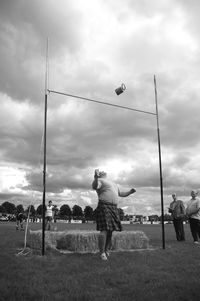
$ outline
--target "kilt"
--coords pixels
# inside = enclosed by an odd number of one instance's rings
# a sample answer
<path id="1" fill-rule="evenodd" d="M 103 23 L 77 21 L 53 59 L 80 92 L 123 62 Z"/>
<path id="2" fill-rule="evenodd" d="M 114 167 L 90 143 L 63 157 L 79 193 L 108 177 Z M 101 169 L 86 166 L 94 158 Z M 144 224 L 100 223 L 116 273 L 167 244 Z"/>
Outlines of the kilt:
<path id="1" fill-rule="evenodd" d="M 113 204 L 103 201 L 100 200 L 97 207 L 96 212 L 96 227 L 98 231 L 122 231 L 122 228 L 120 219 L 118 209 L 116 204 Z"/>

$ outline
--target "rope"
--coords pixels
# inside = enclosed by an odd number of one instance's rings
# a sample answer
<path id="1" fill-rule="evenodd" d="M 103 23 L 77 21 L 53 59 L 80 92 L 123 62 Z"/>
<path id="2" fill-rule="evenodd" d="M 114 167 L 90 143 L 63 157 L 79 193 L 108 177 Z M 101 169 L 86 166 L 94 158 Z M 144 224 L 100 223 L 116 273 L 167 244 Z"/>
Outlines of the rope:
<path id="1" fill-rule="evenodd" d="M 29 219 L 30 215 L 31 204 L 30 203 L 28 210 L 28 214 L 26 224 L 24 240 L 24 247 L 21 249 L 20 250 L 16 255 L 17 256 L 21 255 L 25 256 L 29 254 L 30 252 L 31 254 L 31 249 L 26 247 L 27 243 L 27 235 L 29 223 Z M 42 136 L 40 146 L 39 154 L 38 159 L 38 164 L 40 170 L 40 168 L 42 148 L 44 136 L 44 131 L 43 129 Z M 32 201 L 33 199 L 33 192 L 32 194 Z M 30 202 L 33 203 L 33 202 L 34 201 Z"/>
<path id="2" fill-rule="evenodd" d="M 30 248 L 29 248 L 26 247 L 27 241 L 27 235 L 29 222 L 29 218 L 30 214 L 31 204 L 29 206 L 28 215 L 26 223 L 25 233 L 24 242 L 24 246 L 22 250 L 15 255 L 17 256 L 22 255 L 26 255 L 30 253 L 31 252 Z M 47 37 L 46 54 L 46 58 L 45 75 L 45 93 L 46 95 L 49 83 L 49 53 L 48 55 L 49 49 L 49 40 Z M 44 127 L 43 129 L 42 136 L 39 153 L 38 160 L 38 164 L 40 170 L 41 156 L 42 150 L 44 138 Z M 33 198 L 33 192 L 32 194 L 32 200 Z M 28 252 L 27 250 L 28 249 Z"/>
<path id="3" fill-rule="evenodd" d="M 24 242 L 24 246 L 22 250 L 15 255 L 17 256 L 22 255 L 26 255 L 30 253 L 31 251 L 29 248 L 28 252 L 26 247 L 27 241 L 27 235 L 29 220 L 30 212 L 31 204 L 29 207 L 27 220 L 26 222 L 25 235 Z M 26 252 L 26 253 L 23 252 L 27 251 Z"/>

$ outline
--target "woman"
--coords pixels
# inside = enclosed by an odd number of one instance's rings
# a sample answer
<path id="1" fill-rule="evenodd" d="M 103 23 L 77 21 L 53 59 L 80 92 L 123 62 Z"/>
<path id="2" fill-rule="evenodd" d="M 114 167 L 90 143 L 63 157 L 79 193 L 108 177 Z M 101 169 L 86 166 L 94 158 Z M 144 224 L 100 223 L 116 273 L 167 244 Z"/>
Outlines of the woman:
<path id="1" fill-rule="evenodd" d="M 127 191 L 121 191 L 115 183 L 107 178 L 107 174 L 104 172 L 99 172 L 99 170 L 95 170 L 94 179 L 92 186 L 94 190 L 96 190 L 98 197 L 98 205 L 96 210 L 96 214 L 97 230 L 100 231 L 99 246 L 100 252 L 100 256 L 102 260 L 107 260 L 111 246 L 112 235 L 113 231 L 121 231 L 122 229 L 117 206 L 118 204 L 118 197 L 126 197 L 137 191 L 133 188 Z"/>

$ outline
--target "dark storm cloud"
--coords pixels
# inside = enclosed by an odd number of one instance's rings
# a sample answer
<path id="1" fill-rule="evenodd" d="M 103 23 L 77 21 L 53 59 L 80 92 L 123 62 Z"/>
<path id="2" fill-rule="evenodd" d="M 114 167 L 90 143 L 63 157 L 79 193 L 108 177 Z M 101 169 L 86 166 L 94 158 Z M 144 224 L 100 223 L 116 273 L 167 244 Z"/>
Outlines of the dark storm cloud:
<path id="1" fill-rule="evenodd" d="M 4 75 L 0 80 L 0 90 L 12 97 L 19 100 L 30 99 L 34 102 L 40 101 L 44 88 L 45 58 L 46 38 L 52 39 L 51 48 L 53 57 L 57 56 L 62 57 L 64 53 L 69 51 L 74 53 L 80 49 L 81 43 L 79 32 L 80 16 L 79 12 L 72 7 L 68 2 L 60 1 L 58 5 L 53 7 L 46 1 L 30 1 L 18 0 L 14 1 L 8 0 L 2 0 L 0 4 L 0 54 L 1 58 L 0 65 L 1 71 Z"/>
<path id="2" fill-rule="evenodd" d="M 162 116 L 161 123 L 161 128 L 163 129 L 162 134 L 162 140 L 165 145 L 176 149 L 177 147 L 182 148 L 190 148 L 191 145 L 196 146 L 199 142 L 197 138 L 198 136 L 198 130 L 197 130 L 200 126 L 200 121 L 198 112 L 199 104 L 198 95 L 190 90 L 184 95 L 177 95 L 176 97 L 172 97 L 166 103 L 165 108 L 165 112 Z"/>
<path id="3" fill-rule="evenodd" d="M 3 101 L 2 110 L 0 114 L 1 120 L 0 137 L 0 141 L 1 151 L 3 155 L 4 160 L 8 162 L 15 162 L 24 165 L 35 166 L 39 164 L 40 155 L 43 129 L 43 115 L 38 108 L 27 103 L 23 104 L 17 104 L 9 99 L 2 96 Z"/>
<path id="4" fill-rule="evenodd" d="M 138 167 L 133 167 L 131 171 L 127 172 L 123 171 L 120 175 L 119 173 L 119 177 L 117 181 L 123 185 L 127 185 L 131 187 L 157 187 L 159 183 L 159 170 L 157 165 L 149 165 L 149 166 L 144 164 L 142 167 L 142 165 Z"/>
<path id="5" fill-rule="evenodd" d="M 91 184 L 92 180 L 91 175 L 85 175 L 84 172 L 80 172 L 78 169 L 70 168 L 66 169 L 60 169 L 52 170 L 51 168 L 51 173 L 47 171 L 46 178 L 46 191 L 49 192 L 59 194 L 57 193 L 62 193 L 64 190 L 69 189 L 89 190 L 91 189 Z M 26 190 L 42 191 L 43 190 L 42 181 L 42 171 L 35 171 L 27 173 L 26 178 L 26 179 L 29 184 L 28 186 L 24 186 L 23 189 Z"/>
<path id="6" fill-rule="evenodd" d="M 7 192 L 9 193 L 0 193 L 0 199 L 2 204 L 4 201 L 10 201 L 14 199 L 23 197 L 23 194 L 19 193 L 13 193 Z"/>

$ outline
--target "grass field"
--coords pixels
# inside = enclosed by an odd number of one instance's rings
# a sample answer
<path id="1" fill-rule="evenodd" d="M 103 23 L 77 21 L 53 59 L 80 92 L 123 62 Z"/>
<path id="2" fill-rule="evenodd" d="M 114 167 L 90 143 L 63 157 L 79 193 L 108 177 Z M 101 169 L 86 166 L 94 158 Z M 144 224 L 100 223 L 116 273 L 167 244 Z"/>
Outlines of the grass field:
<path id="1" fill-rule="evenodd" d="M 162 236 L 161 225 L 124 225 L 125 230 L 143 230 L 149 238 L 154 251 L 113 252 L 107 262 L 102 262 L 99 258 L 98 254 L 61 254 L 54 251 L 47 251 L 44 256 L 36 254 L 30 254 L 26 256 L 16 256 L 18 249 L 23 247 L 24 241 L 24 232 L 15 230 L 15 223 L 0 222 L 0 245 L 1 249 L 0 264 L 0 300 L 25 300 L 66 300 L 73 301 L 77 300 L 88 301 L 117 301 L 121 300 L 128 301 L 147 301 L 151 300 L 174 301 L 178 300 L 183 301 L 191 301 L 200 300 L 200 247 L 192 244 L 192 239 L 188 225 L 185 225 L 186 238 L 186 242 L 176 242 L 173 225 L 165 225 L 165 231 L 166 247 L 163 251 L 161 238 Z M 77 229 L 95 229 L 95 224 L 57 224 L 58 230 L 79 228 Z M 41 228 L 41 224 L 33 224 L 29 223 L 29 228 L 33 230 Z"/>

